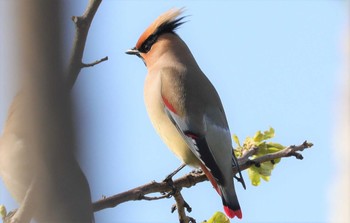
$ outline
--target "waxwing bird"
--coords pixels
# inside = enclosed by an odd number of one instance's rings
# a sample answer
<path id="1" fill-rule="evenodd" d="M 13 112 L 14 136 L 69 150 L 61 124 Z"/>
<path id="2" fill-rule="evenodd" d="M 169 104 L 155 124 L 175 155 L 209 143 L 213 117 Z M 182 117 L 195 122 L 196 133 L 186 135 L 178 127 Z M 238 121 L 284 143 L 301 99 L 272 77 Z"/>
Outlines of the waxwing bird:
<path id="1" fill-rule="evenodd" d="M 154 127 L 165 143 L 175 154 L 178 158 L 188 165 L 201 168 L 221 197 L 226 214 L 231 218 L 235 217 L 242 218 L 242 214 L 234 187 L 232 166 L 239 168 L 237 161 L 233 153 L 231 136 L 222 103 L 217 92 L 209 80 L 201 70 L 186 44 L 174 31 L 183 23 L 182 9 L 171 9 L 157 18 L 143 33 L 138 40 L 134 48 L 125 53 L 136 55 L 144 61 L 148 71 L 145 82 L 144 97 L 148 114 Z"/>
<path id="2" fill-rule="evenodd" d="M 94 222 L 93 212 L 88 182 L 73 155 L 64 147 L 68 147 L 66 142 L 62 142 L 62 148 L 54 154 L 50 155 L 54 152 L 50 149 L 40 149 L 33 136 L 35 134 L 34 121 L 27 117 L 33 117 L 28 108 L 37 104 L 26 93 L 22 92 L 15 97 L 9 109 L 8 116 L 0 140 L 0 177 L 6 187 L 19 206 L 18 210 L 11 220 L 11 222 L 30 222 L 33 217 L 37 223 L 90 223 Z M 53 126 L 52 129 L 58 129 L 59 127 Z M 50 134 L 40 134 L 47 136 Z"/>

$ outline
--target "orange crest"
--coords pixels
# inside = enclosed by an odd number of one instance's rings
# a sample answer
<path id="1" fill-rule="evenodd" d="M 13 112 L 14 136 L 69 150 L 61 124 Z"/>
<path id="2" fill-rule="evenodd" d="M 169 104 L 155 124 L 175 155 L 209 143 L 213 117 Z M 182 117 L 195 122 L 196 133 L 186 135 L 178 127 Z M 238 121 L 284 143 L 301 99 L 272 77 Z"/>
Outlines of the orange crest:
<path id="1" fill-rule="evenodd" d="M 168 31 L 172 31 L 184 22 L 179 22 L 183 17 L 178 19 L 177 20 L 178 16 L 182 14 L 184 10 L 184 8 L 176 9 L 177 8 L 173 8 L 159 16 L 143 33 L 138 40 L 136 44 L 136 49 L 139 49 L 141 46 L 146 40 L 148 38 L 153 34 L 157 33 L 158 30 L 159 32 L 159 28 L 166 25 L 167 24 L 171 24 L 171 30 Z"/>

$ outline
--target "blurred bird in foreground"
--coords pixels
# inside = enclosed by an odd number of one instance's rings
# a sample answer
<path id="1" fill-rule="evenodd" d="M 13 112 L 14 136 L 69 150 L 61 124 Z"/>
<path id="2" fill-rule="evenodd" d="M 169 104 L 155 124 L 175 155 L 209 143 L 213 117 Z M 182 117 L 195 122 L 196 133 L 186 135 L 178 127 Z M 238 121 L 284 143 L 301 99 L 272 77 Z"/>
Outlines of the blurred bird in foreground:
<path id="1" fill-rule="evenodd" d="M 77 148 L 75 140 L 70 92 L 67 86 L 62 51 L 64 47 L 62 39 L 64 33 L 61 28 L 63 11 L 62 1 L 56 0 L 47 1 L 35 0 L 13 2 L 17 12 L 13 17 L 15 31 L 13 35 L 16 45 L 12 48 L 17 56 L 15 61 L 16 67 L 15 72 L 9 72 L 8 76 L 17 80 L 15 88 L 21 90 L 12 101 L 0 140 L 0 175 L 6 187 L 19 206 L 15 214 L 7 220 L 11 222 L 28 223 L 33 219 L 39 223 L 89 223 L 94 221 L 89 185 L 74 155 Z M 22 15 L 18 18 L 17 14 Z"/>
<path id="2" fill-rule="evenodd" d="M 83 223 L 94 222 L 91 201 L 89 185 L 74 156 L 74 150 L 68 145 L 71 137 L 61 132 L 66 124 L 60 124 L 60 126 L 50 126 L 51 129 L 46 132 L 36 132 L 36 126 L 46 123 L 37 123 L 38 119 L 47 120 L 46 118 L 60 118 L 43 113 L 37 114 L 32 114 L 33 110 L 32 108 L 38 106 L 38 110 L 41 110 L 37 100 L 28 96 L 29 95 L 21 91 L 14 99 L 8 113 L 8 117 L 0 140 L 0 175 L 7 189 L 19 205 L 17 212 L 13 217 L 17 220 L 18 215 L 22 218 L 20 222 L 29 222 L 32 217 L 39 223 L 57 223 L 61 222 L 76 223 Z M 47 112 L 63 103 L 58 103 L 52 102 L 51 108 L 46 108 Z M 60 134 L 61 141 L 54 140 L 51 134 Z M 42 115 L 39 119 L 33 118 L 38 115 Z M 55 121 L 63 123 L 61 119 Z M 67 134 L 71 133 L 66 128 Z"/>

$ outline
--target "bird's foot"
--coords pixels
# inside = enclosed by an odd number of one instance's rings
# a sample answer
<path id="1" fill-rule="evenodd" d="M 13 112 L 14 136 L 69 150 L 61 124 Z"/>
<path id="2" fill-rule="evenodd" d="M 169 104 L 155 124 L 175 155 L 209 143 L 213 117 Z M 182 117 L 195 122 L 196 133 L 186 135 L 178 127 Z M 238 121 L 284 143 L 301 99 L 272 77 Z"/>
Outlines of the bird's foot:
<path id="1" fill-rule="evenodd" d="M 169 178 L 169 176 L 164 180 L 162 181 L 164 182 L 169 186 L 170 190 L 169 192 L 166 192 L 162 193 L 167 195 L 166 197 L 170 198 L 171 197 L 177 192 L 177 188 L 176 188 L 172 179 L 172 177 Z"/>
<path id="2" fill-rule="evenodd" d="M 167 182 L 171 180 L 172 182 L 172 178 L 182 169 L 187 165 L 183 163 L 184 164 L 180 164 L 182 165 L 180 166 L 167 176 L 163 181 L 163 182 Z"/>
<path id="3" fill-rule="evenodd" d="M 192 169 L 191 174 L 196 176 L 198 175 L 201 175 L 203 172 L 204 171 L 200 168 L 198 168 L 193 170 Z"/>
<path id="4" fill-rule="evenodd" d="M 192 210 L 192 209 L 186 201 L 184 199 L 184 207 L 186 210 L 186 211 L 190 213 Z M 175 212 L 177 209 L 177 204 L 173 204 L 171 208 L 171 213 Z"/>
<path id="5" fill-rule="evenodd" d="M 260 163 L 253 160 L 249 160 L 248 162 L 247 160 L 248 165 L 253 165 L 257 167 L 260 167 L 261 166 Z"/>

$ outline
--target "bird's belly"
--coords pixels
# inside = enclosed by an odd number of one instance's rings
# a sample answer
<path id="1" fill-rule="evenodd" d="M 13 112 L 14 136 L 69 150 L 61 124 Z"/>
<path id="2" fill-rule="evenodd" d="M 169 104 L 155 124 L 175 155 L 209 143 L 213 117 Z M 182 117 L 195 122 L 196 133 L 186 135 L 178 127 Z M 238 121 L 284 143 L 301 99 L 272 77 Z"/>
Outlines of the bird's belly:
<path id="1" fill-rule="evenodd" d="M 154 126 L 160 136 L 164 142 L 176 156 L 180 159 L 185 163 L 192 166 L 197 166 L 199 165 L 198 160 L 195 156 L 191 151 L 186 143 L 176 128 L 173 124 L 169 119 L 166 114 L 163 114 L 163 115 L 162 119 L 160 123 L 157 122 L 153 123 Z"/>
<path id="2" fill-rule="evenodd" d="M 164 142 L 173 153 L 181 160 L 188 165 L 195 167 L 199 167 L 200 161 L 196 157 L 191 151 L 182 137 L 174 125 L 170 120 L 166 113 L 165 114 L 164 106 L 161 102 L 161 98 L 155 98 L 145 97 L 145 101 L 148 114 L 154 127 Z M 147 92 L 144 93 L 147 94 Z"/>

